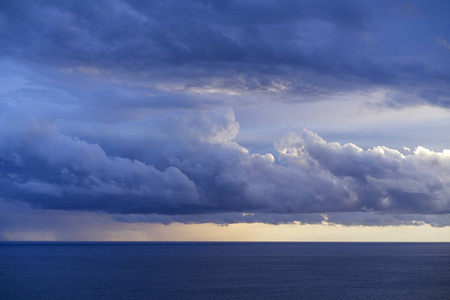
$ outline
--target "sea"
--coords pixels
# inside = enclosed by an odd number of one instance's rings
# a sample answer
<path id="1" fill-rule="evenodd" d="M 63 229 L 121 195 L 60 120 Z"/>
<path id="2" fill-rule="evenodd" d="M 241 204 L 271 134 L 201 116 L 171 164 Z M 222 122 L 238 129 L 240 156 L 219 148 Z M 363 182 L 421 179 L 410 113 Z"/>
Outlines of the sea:
<path id="1" fill-rule="evenodd" d="M 0 299 L 206 299 L 423 299 L 450 299 L 450 243 L 318 243 L 212 242 L 1 242 L 0 247 Z"/>

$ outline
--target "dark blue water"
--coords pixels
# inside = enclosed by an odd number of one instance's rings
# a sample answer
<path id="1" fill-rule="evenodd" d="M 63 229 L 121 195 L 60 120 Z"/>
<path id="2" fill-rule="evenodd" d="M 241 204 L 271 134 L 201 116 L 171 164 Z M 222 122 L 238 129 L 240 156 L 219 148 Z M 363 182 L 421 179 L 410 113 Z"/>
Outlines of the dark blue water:
<path id="1" fill-rule="evenodd" d="M 450 243 L 30 243 L 26 244 L 2 243 L 0 247 L 0 299 L 450 299 Z"/>

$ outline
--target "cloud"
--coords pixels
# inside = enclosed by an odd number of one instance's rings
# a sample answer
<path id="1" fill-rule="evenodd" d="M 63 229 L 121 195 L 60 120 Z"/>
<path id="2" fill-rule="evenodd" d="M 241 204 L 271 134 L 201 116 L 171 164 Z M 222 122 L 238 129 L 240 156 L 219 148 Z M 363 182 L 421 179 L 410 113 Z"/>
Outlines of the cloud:
<path id="1" fill-rule="evenodd" d="M 15 127 L 15 132 L 7 134 L 3 132 L 1 145 L 2 169 L 2 177 L 0 181 L 2 188 L 2 196 L 6 196 L 25 200 L 39 206 L 57 209 L 94 210 L 119 211 L 126 210 L 135 211 L 139 209 L 153 211 L 165 206 L 189 205 L 200 200 L 194 183 L 187 178 L 178 168 L 170 166 L 162 170 L 157 170 L 154 166 L 135 160 L 119 157 L 108 157 L 101 147 L 95 144 L 91 144 L 76 138 L 63 135 L 51 124 L 45 121 L 32 121 L 22 126 L 10 120 L 4 120 L 2 129 L 7 131 L 9 126 Z M 134 206 L 139 203 L 138 208 L 133 207 L 133 201 L 126 201 L 130 197 L 134 199 Z M 20 157 L 21 164 L 17 165 L 17 157 Z"/>
<path id="2" fill-rule="evenodd" d="M 425 89 L 447 90 L 448 74 L 448 61 L 443 54 L 429 55 L 436 43 L 429 43 L 428 32 L 433 31 L 444 36 L 449 17 L 441 12 L 448 11 L 448 3 L 438 1 L 431 7 L 415 1 L 410 6 L 414 12 L 420 11 L 425 17 L 413 13 L 405 15 L 404 11 L 388 1 L 379 7 L 367 0 L 356 3 L 329 1 L 322 2 L 300 1 L 248 1 L 244 3 L 233 1 L 227 3 L 212 1 L 167 1 L 147 3 L 140 1 L 82 1 L 75 4 L 68 1 L 26 1 L 20 5 L 10 2 L 3 4 L 0 25 L 1 56 L 30 64 L 56 68 L 67 75 L 77 72 L 86 76 L 135 81 L 137 85 L 153 84 L 190 93 L 194 92 L 217 91 L 231 95 L 260 92 L 276 95 L 290 95 L 290 101 L 305 102 L 304 95 L 324 95 L 337 92 L 372 89 L 382 86 L 401 88 L 415 86 L 420 90 L 411 92 L 407 99 Z M 443 46 L 445 39 L 439 36 L 435 40 Z M 156 101 L 155 107 L 167 103 Z M 414 32 L 414 39 L 410 39 L 410 32 Z M 405 105 L 404 101 L 399 101 L 399 105 Z M 150 98 L 147 105 L 153 105 Z"/>
<path id="3" fill-rule="evenodd" d="M 440 45 L 447 49 L 448 50 L 450 50 L 450 44 L 444 39 L 438 36 L 436 38 L 436 42 Z"/>
<path id="4" fill-rule="evenodd" d="M 123 155 L 110 155 L 99 145 L 62 134 L 55 125 L 47 120 L 20 122 L 4 118 L 2 124 L 0 149 L 2 197 L 27 202 L 36 207 L 50 209 L 99 211 L 114 214 L 161 215 L 162 220 L 234 222 L 238 220 L 276 220 L 295 221 L 300 214 L 342 213 L 356 212 L 362 214 L 448 214 L 450 210 L 449 194 L 450 182 L 450 151 L 434 152 L 419 146 L 410 154 L 404 155 L 398 151 L 381 146 L 364 150 L 352 144 L 329 143 L 308 130 L 288 134 L 276 144 L 276 155 L 252 153 L 232 140 L 238 135 L 239 126 L 231 109 L 222 111 L 186 112 L 172 113 L 142 122 L 141 126 L 148 126 L 148 135 L 129 136 L 118 133 L 109 152 Z M 242 217 L 242 213 L 255 213 L 256 217 Z M 15 128 L 14 135 L 8 129 Z M 205 217 L 205 213 L 216 216 Z"/>
<path id="5" fill-rule="evenodd" d="M 448 225 L 449 193 L 448 151 L 433 151 L 420 147 L 403 153 L 383 146 L 367 149 L 351 144 L 328 142 L 313 132 L 295 128 L 311 127 L 329 140 L 335 140 L 324 128 L 339 124 L 346 110 L 373 99 L 373 106 L 367 105 L 362 116 L 347 124 L 346 131 L 371 145 L 386 144 L 386 135 L 377 126 L 385 115 L 372 113 L 382 106 L 391 113 L 389 131 L 400 107 L 428 105 L 428 114 L 437 114 L 437 106 L 442 120 L 449 105 L 449 55 L 445 50 L 449 22 L 447 1 L 437 1 L 432 6 L 413 1 L 407 8 L 398 4 L 375 5 L 371 2 L 257 1 L 172 1 L 146 2 L 130 0 L 79 2 L 42 0 L 17 3 L 10 1 L 0 3 L 0 172 L 0 197 L 30 204 L 34 209 L 102 212 L 127 221 L 202 223 L 266 222 L 274 224 L 295 221 L 310 223 L 322 222 L 325 213 L 330 221 L 341 224 L 410 224 L 423 221 L 439 226 Z M 264 140 L 259 152 L 251 151 L 238 142 L 239 125 L 229 107 L 241 112 L 252 111 L 245 120 L 254 126 L 245 133 L 257 142 Z M 356 123 L 360 125 L 369 117 L 373 135 L 365 139 L 365 128 L 348 129 Z M 276 133 L 275 149 L 267 145 L 268 127 Z M 305 109 L 302 115 L 324 116 L 300 121 L 297 111 Z M 294 131 L 278 139 L 287 126 Z M 375 144 L 374 135 L 384 140 Z M 341 112 L 334 117 L 335 106 Z M 403 119 L 412 116 L 404 111 Z M 253 117 L 263 111 L 265 116 Z"/>
<path id="6" fill-rule="evenodd" d="M 427 102 L 432 105 L 438 106 L 440 107 L 449 108 L 450 106 L 450 93 L 447 92 L 449 91 L 443 90 L 425 90 L 420 93 L 421 97 Z"/>
<path id="7" fill-rule="evenodd" d="M 275 225 L 296 223 L 303 224 L 322 224 L 331 226 L 335 225 L 354 226 L 419 226 L 424 224 L 428 224 L 434 227 L 443 227 L 450 226 L 450 215 L 446 214 L 437 215 L 423 214 L 388 214 L 372 212 L 343 212 L 339 213 L 333 213 L 321 214 L 317 213 L 303 214 L 280 214 L 268 213 L 264 214 L 254 213 L 228 213 L 212 214 L 190 215 L 162 215 L 154 214 L 146 215 L 140 214 L 118 215 L 113 215 L 114 219 L 120 222 L 129 223 L 161 223 L 167 225 L 175 222 L 187 224 L 212 223 L 222 225 L 245 223 L 262 223 Z"/>

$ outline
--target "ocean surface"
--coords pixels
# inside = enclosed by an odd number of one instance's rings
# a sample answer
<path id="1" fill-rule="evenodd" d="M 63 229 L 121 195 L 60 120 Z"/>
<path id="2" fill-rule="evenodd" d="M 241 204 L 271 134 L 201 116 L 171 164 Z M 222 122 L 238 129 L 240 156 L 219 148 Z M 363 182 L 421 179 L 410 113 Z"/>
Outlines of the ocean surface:
<path id="1" fill-rule="evenodd" d="M 450 299 L 450 243 L 190 243 L 151 243 L 0 243 L 0 299 L 209 299 L 414 299 Z"/>

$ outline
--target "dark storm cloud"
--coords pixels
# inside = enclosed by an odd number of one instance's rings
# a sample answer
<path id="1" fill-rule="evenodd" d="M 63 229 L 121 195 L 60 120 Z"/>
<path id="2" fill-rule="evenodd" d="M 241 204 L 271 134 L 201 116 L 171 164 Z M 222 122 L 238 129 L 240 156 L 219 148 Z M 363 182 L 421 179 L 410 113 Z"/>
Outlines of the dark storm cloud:
<path id="1" fill-rule="evenodd" d="M 213 223 L 223 225 L 242 223 L 261 223 L 277 225 L 280 224 L 288 224 L 297 222 L 301 224 L 316 224 L 354 226 L 400 226 L 404 225 L 409 226 L 419 226 L 424 224 L 428 224 L 434 227 L 443 227 L 450 226 L 450 214 L 432 215 L 428 214 L 386 214 L 374 212 L 342 212 L 340 213 L 334 213 L 320 214 L 316 213 L 304 214 L 281 214 L 267 213 L 263 214 L 253 213 L 228 213 L 193 215 L 159 215 L 155 214 L 145 215 L 140 214 L 118 215 L 113 215 L 114 219 L 121 222 L 130 223 L 159 223 L 167 225 L 174 222 L 186 224 Z"/>
<path id="2" fill-rule="evenodd" d="M 447 108 L 450 108 L 450 95 L 447 91 L 441 90 L 425 90 L 420 93 L 420 96 L 426 101 L 431 104 L 434 105 Z"/>
<path id="3" fill-rule="evenodd" d="M 37 59 L 47 58 L 55 62 L 69 61 L 82 62 L 109 66 L 119 63 L 124 67 L 139 68 L 151 67 L 151 63 L 161 63 L 176 64 L 192 62 L 234 62 L 276 64 L 281 63 L 316 64 L 297 51 L 302 48 L 296 46 L 298 31 L 291 27 L 310 20 L 329 22 L 331 27 L 337 26 L 352 31 L 363 27 L 368 12 L 358 5 L 332 2 L 316 4 L 309 2 L 267 2 L 263 4 L 259 2 L 229 2 L 220 10 L 214 2 L 192 1 L 185 2 L 173 1 L 102 1 L 90 2 L 32 1 L 27 5 L 7 2 L 3 6 L 3 27 L 10 30 L 2 35 L 5 46 L 3 50 L 7 53 Z M 313 31 L 313 28 L 299 29 Z"/>
<path id="4" fill-rule="evenodd" d="M 420 147 L 412 154 L 406 156 L 395 150 L 379 147 L 365 151 L 352 144 L 328 143 L 310 131 L 289 134 L 275 145 L 279 155 L 277 160 L 270 154 L 253 154 L 233 141 L 239 127 L 231 111 L 219 112 L 178 112 L 142 121 L 142 126 L 148 126 L 147 135 L 140 135 L 138 125 L 134 124 L 137 134 L 131 137 L 117 131 L 117 139 L 112 150 L 122 155 L 108 155 L 101 146 L 62 134 L 51 122 L 39 121 L 24 122 L 4 117 L 2 122 L 15 129 L 14 134 L 3 131 L 0 147 L 2 173 L 1 184 L 2 197 L 28 202 L 34 206 L 49 209 L 101 211 L 118 214 L 145 214 L 184 215 L 232 213 L 258 213 L 254 221 L 269 218 L 263 214 L 285 214 L 347 212 L 370 212 L 420 214 L 448 214 L 450 210 L 449 194 L 450 156 L 447 151 L 436 153 Z M 224 215 L 224 223 L 231 215 Z M 221 219 L 213 217 L 205 219 Z"/>
<path id="5" fill-rule="evenodd" d="M 317 93 L 382 85 L 393 87 L 421 84 L 444 87 L 449 78 L 448 68 L 450 61 L 446 45 L 450 23 L 447 12 L 450 8 L 447 1 L 436 1 L 431 4 L 419 2 L 388 2 L 379 4 L 359 1 L 233 1 L 115 1 L 4 1 L 0 9 L 1 53 L 5 56 L 41 64 L 48 64 L 64 68 L 88 67 L 113 71 L 145 74 L 146 78 L 180 81 L 188 87 L 212 86 L 245 90 L 274 90 L 280 83 L 285 85 L 284 92 L 294 94 L 306 94 L 312 91 L 297 87 L 310 86 Z M 229 78 L 240 78 L 240 88 L 236 83 Z"/>
<path id="6" fill-rule="evenodd" d="M 21 194 L 28 194 L 30 198 L 35 199 L 37 206 L 70 209 L 92 209 L 96 207 L 102 210 L 103 205 L 98 202 L 106 201 L 113 211 L 118 208 L 118 204 L 127 207 L 127 197 L 155 199 L 156 202 L 147 202 L 151 207 L 157 202 L 168 203 L 175 199 L 184 203 L 195 202 L 198 197 L 194 184 L 176 168 L 169 167 L 162 171 L 138 161 L 119 157 L 111 158 L 97 145 L 87 143 L 79 139 L 61 135 L 55 127 L 45 121 L 18 122 L 11 119 L 3 119 L 1 129 L 14 128 L 14 132 L 2 132 L 1 150 L 2 170 L 1 183 L 3 196 L 14 197 L 26 197 Z"/>
<path id="7" fill-rule="evenodd" d="M 448 108 L 450 70 L 448 2 L 385 2 L 379 5 L 369 1 L 101 1 L 0 1 L 0 198 L 24 202 L 35 208 L 109 213 L 124 221 L 203 223 L 265 222 L 275 224 L 288 222 L 321 223 L 325 212 L 331 222 L 349 225 L 413 224 L 422 221 L 438 226 L 448 225 L 450 164 L 448 151 L 433 152 L 421 147 L 407 154 L 381 146 L 365 151 L 351 144 L 329 143 L 310 131 L 290 133 L 278 142 L 272 154 L 251 153 L 233 140 L 240 131 L 232 110 L 218 108 L 277 102 L 315 101 L 343 92 L 387 90 L 384 105 L 395 107 L 424 104 Z"/>

